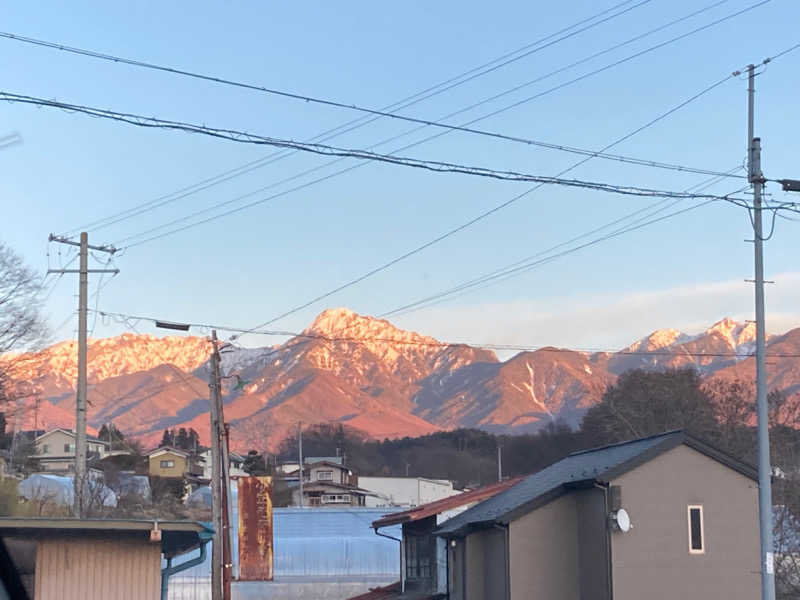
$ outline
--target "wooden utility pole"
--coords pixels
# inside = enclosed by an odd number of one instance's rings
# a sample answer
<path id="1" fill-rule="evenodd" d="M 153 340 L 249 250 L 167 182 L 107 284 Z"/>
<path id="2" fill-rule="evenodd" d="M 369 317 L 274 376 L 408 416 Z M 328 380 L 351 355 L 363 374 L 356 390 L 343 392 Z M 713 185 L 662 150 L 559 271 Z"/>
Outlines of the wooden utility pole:
<path id="1" fill-rule="evenodd" d="M 85 488 L 87 475 L 86 462 L 87 455 L 86 432 L 87 379 L 87 366 L 88 344 L 87 336 L 88 290 L 88 273 L 111 273 L 115 275 L 119 273 L 119 269 L 88 269 L 88 249 L 114 254 L 117 250 L 112 246 L 92 246 L 88 244 L 88 234 L 82 231 L 79 242 L 50 234 L 49 241 L 79 247 L 79 269 L 49 269 L 47 274 L 79 273 L 79 324 L 78 339 L 76 413 L 74 481 L 74 495 L 73 512 L 76 517 L 83 518 L 87 507 L 85 500 L 86 492 Z"/>
<path id="2" fill-rule="evenodd" d="M 219 356 L 216 330 L 212 330 L 212 340 L 211 369 L 209 386 L 210 390 L 210 430 L 212 470 L 210 486 L 212 494 L 212 518 L 214 526 L 214 536 L 212 546 L 211 574 L 212 578 L 212 600 L 222 600 L 223 587 L 222 582 L 222 573 L 223 555 L 221 542 L 223 538 L 222 507 L 221 500 L 221 460 L 219 426 L 220 420 L 219 407 L 221 403 L 219 368 Z"/>
<path id="3" fill-rule="evenodd" d="M 210 430 L 211 444 L 212 475 L 210 484 L 212 493 L 212 515 L 215 531 L 212 549 L 212 600 L 231 600 L 232 561 L 230 529 L 231 511 L 231 497 L 229 475 L 228 429 L 224 422 L 224 414 L 221 396 L 220 354 L 216 330 L 212 330 L 212 338 L 211 373 L 209 386 L 211 391 L 210 398 L 211 426 Z"/>

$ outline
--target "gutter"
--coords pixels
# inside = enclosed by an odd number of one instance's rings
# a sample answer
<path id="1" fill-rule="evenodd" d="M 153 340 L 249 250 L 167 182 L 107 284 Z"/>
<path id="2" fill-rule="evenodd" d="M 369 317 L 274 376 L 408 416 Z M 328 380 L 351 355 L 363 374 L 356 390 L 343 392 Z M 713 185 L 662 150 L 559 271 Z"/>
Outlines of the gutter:
<path id="1" fill-rule="evenodd" d="M 198 565 L 202 564 L 205 560 L 207 556 L 207 545 L 210 539 L 201 539 L 200 552 L 199 556 L 172 567 L 172 558 L 167 558 L 167 567 L 161 570 L 161 600 L 167 600 L 168 592 L 168 581 L 170 576 Z"/>
<path id="2" fill-rule="evenodd" d="M 602 490 L 604 495 L 604 512 L 606 516 L 605 538 L 606 546 L 606 577 L 607 581 L 606 594 L 606 599 L 611 600 L 613 597 L 613 581 L 612 577 L 613 573 L 611 552 L 612 548 L 611 531 L 608 525 L 608 515 L 610 515 L 609 488 L 608 483 L 599 483 L 595 482 L 594 487 Z"/>
<path id="3" fill-rule="evenodd" d="M 504 532 L 504 536 L 505 572 L 506 583 L 505 588 L 505 599 L 510 600 L 510 566 L 509 525 L 505 523 L 505 525 L 494 523 L 493 527 Z"/>
<path id="4" fill-rule="evenodd" d="M 378 527 L 375 527 L 374 530 L 376 535 L 399 542 L 399 556 L 400 574 L 401 594 L 405 592 L 405 583 L 404 560 L 404 547 L 402 539 L 386 534 L 380 532 Z M 167 600 L 165 598 L 161 600 Z"/>

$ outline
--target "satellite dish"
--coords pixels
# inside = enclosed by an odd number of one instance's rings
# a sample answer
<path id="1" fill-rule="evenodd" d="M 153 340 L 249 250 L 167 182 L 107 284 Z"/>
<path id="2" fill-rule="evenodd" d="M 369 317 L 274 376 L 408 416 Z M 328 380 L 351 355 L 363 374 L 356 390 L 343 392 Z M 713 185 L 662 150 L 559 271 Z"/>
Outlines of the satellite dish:
<path id="1" fill-rule="evenodd" d="M 624 509 L 619 509 L 614 513 L 612 518 L 618 530 L 624 533 L 628 532 L 632 527 L 631 521 L 628 512 Z"/>

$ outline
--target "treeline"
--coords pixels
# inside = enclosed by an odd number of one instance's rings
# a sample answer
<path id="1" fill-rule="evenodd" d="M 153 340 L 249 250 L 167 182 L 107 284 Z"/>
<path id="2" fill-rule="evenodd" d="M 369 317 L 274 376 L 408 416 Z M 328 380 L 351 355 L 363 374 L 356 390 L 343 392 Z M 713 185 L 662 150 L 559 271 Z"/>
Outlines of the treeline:
<path id="1" fill-rule="evenodd" d="M 482 485 L 498 480 L 497 449 L 501 448 L 503 476 L 516 476 L 535 472 L 574 451 L 656 434 L 680 428 L 752 464 L 756 462 L 754 391 L 752 385 L 738 381 L 704 381 L 692 368 L 659 372 L 631 371 L 620 376 L 616 384 L 608 388 L 601 401 L 587 412 L 581 427 L 575 431 L 563 423 L 553 422 L 533 434 L 497 435 L 476 429 L 461 429 L 412 438 L 377 441 L 356 430 L 337 424 L 315 425 L 303 431 L 304 456 L 344 456 L 348 466 L 361 475 L 417 476 L 450 479 L 460 486 Z M 770 396 L 770 415 L 773 464 L 786 473 L 798 471 L 800 404 L 774 391 Z M 277 460 L 297 460 L 297 435 L 282 442 Z"/>

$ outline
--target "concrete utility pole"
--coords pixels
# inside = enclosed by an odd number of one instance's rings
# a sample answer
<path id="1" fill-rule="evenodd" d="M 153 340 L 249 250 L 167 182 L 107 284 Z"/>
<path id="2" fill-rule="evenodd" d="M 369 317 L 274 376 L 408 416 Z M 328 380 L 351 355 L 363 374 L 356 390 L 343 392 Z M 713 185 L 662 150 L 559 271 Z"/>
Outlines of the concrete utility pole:
<path id="1" fill-rule="evenodd" d="M 85 488 L 87 475 L 86 463 L 87 455 L 86 432 L 87 382 L 87 360 L 88 348 L 87 333 L 88 273 L 119 273 L 119 269 L 88 269 L 88 250 L 91 249 L 113 255 L 117 250 L 112 246 L 92 246 L 88 244 L 88 234 L 83 231 L 80 235 L 80 243 L 51 234 L 48 241 L 79 247 L 79 270 L 70 269 L 48 270 L 48 274 L 53 273 L 79 273 L 79 324 L 78 339 L 76 413 L 74 484 L 74 497 L 73 512 L 76 517 L 83 518 L 87 507 L 85 500 L 86 492 Z"/>
<path id="2" fill-rule="evenodd" d="M 212 473 L 210 485 L 212 494 L 212 517 L 215 531 L 212 547 L 211 573 L 212 577 L 212 600 L 222 600 L 223 587 L 222 576 L 222 566 L 224 561 L 222 544 L 223 536 L 223 531 L 221 483 L 220 420 L 219 407 L 221 403 L 220 395 L 219 356 L 216 330 L 212 330 L 212 340 L 211 369 L 209 386 L 210 390 L 210 428 Z"/>
<path id="3" fill-rule="evenodd" d="M 502 481 L 503 477 L 502 472 L 502 448 L 499 444 L 497 447 L 497 458 L 498 478 L 498 482 Z"/>
<path id="4" fill-rule="evenodd" d="M 748 178 L 753 187 L 753 214 L 755 273 L 756 358 L 756 393 L 758 444 L 759 499 L 759 516 L 760 524 L 762 600 L 775 600 L 773 523 L 772 512 L 771 475 L 766 370 L 766 347 L 764 285 L 762 208 L 762 193 L 765 179 L 761 170 L 760 157 L 760 138 L 754 137 L 754 89 L 755 66 L 751 64 L 748 68 Z"/>
<path id="5" fill-rule="evenodd" d="M 304 506 L 303 487 L 304 467 L 303 460 L 302 437 L 302 422 L 298 422 L 298 443 L 299 465 L 299 505 L 302 509 Z"/>

